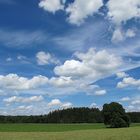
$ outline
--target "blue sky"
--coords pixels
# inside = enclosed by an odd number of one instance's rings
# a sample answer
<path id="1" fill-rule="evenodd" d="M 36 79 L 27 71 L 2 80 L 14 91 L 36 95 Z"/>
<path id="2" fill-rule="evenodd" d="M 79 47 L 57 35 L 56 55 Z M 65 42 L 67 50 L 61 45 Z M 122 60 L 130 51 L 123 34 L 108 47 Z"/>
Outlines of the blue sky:
<path id="1" fill-rule="evenodd" d="M 18 115 L 45 114 L 52 110 L 60 108 L 77 107 L 78 106 L 98 107 L 101 109 L 103 104 L 114 101 L 120 102 L 125 107 L 127 111 L 140 111 L 140 40 L 140 0 L 126 0 L 122 1 L 108 0 L 38 0 L 31 0 L 27 1 L 21 0 L 0 0 L 0 114 L 7 115 Z"/>

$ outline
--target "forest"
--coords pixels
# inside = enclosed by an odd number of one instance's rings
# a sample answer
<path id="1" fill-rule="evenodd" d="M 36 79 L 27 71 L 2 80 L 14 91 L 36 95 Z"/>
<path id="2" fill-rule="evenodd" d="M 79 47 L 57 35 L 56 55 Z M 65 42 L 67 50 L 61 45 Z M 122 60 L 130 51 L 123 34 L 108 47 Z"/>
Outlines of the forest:
<path id="1" fill-rule="evenodd" d="M 101 111 L 97 108 L 80 107 L 78 108 L 72 108 L 60 110 L 56 110 L 51 112 L 50 113 L 45 115 L 31 116 L 0 116 L 0 123 L 103 123 L 104 118 L 103 117 L 103 112 Z M 127 115 L 129 116 L 132 123 L 140 123 L 140 112 L 128 112 Z"/>

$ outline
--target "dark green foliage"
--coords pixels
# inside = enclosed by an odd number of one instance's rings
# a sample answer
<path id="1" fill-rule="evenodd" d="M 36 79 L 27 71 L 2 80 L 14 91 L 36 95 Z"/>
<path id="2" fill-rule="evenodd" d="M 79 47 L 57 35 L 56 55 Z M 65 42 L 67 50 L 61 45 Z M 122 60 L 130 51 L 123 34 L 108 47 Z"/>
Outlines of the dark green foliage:
<path id="1" fill-rule="evenodd" d="M 49 113 L 48 115 L 34 116 L 0 116 L 0 123 L 102 123 L 103 121 L 102 112 L 97 108 L 87 108 L 84 107 L 80 108 L 73 108 L 61 110 L 57 110 Z"/>
<path id="2" fill-rule="evenodd" d="M 49 121 L 49 123 L 99 123 L 103 122 L 102 114 L 100 110 L 96 108 L 86 108 L 82 107 L 84 108 L 73 108 L 62 110 L 57 110 L 53 112 L 49 113 L 47 117 Z"/>
<path id="3" fill-rule="evenodd" d="M 128 112 L 130 113 L 126 113 L 128 114 L 130 118 L 132 123 L 140 123 L 140 112 Z"/>
<path id="4" fill-rule="evenodd" d="M 104 104 L 103 109 L 103 113 L 104 121 L 105 125 L 108 125 L 113 128 L 128 127 L 129 127 L 130 123 L 130 120 L 128 116 L 125 112 L 124 108 L 119 103 L 113 102 L 109 104 Z"/>
<path id="5" fill-rule="evenodd" d="M 117 114 L 114 113 L 112 117 L 110 127 L 113 128 L 127 127 L 128 127 L 128 125 L 124 119 L 118 114 L 116 113 Z"/>
<path id="6" fill-rule="evenodd" d="M 125 127 L 124 126 L 124 121 L 126 122 L 125 125 L 129 126 L 129 120 L 131 119 L 131 122 L 140 123 L 140 113 L 138 112 L 134 112 L 128 113 L 126 114 L 124 109 L 123 109 L 121 105 L 119 105 L 116 103 L 113 103 L 111 108 L 108 104 L 105 104 L 103 108 L 104 108 L 103 112 L 101 111 L 97 108 L 84 108 L 86 107 L 78 108 L 73 108 L 61 110 L 57 110 L 49 113 L 48 115 L 32 116 L 0 116 L 0 123 L 102 123 L 104 119 L 104 123 L 107 125 L 110 125 L 112 121 L 113 124 L 114 123 L 111 127 L 116 127 L 116 122 L 121 122 L 121 126 Z M 118 117 L 115 117 L 115 115 L 113 115 L 114 116 L 112 120 L 111 119 L 112 117 L 113 112 L 117 112 L 119 116 L 120 118 L 121 116 L 121 120 L 118 121 Z M 103 120 L 103 116 L 104 114 L 104 118 Z M 128 116 L 130 116 L 130 119 L 129 118 Z M 116 104 L 118 105 L 116 107 Z M 115 123 L 115 126 L 114 125 Z"/>

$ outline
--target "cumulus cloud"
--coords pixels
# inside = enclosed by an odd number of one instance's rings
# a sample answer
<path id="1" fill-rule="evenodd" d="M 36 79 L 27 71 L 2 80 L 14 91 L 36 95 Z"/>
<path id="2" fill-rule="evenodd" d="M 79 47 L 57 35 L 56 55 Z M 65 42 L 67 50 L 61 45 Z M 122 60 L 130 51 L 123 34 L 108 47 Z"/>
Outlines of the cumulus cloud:
<path id="1" fill-rule="evenodd" d="M 59 10 L 63 10 L 64 8 L 64 6 L 61 0 L 41 0 L 39 3 L 39 7 L 44 9 L 46 11 L 54 13 Z"/>
<path id="2" fill-rule="evenodd" d="M 123 80 L 119 82 L 118 81 L 117 87 L 120 88 L 131 87 L 135 87 L 140 88 L 140 79 L 136 79 L 132 77 L 125 77 L 127 78 L 123 78 Z"/>
<path id="3" fill-rule="evenodd" d="M 37 53 L 36 56 L 38 65 L 46 65 L 52 63 L 56 64 L 60 63 L 59 60 L 58 60 L 49 53 L 43 52 L 45 51 L 41 51 Z"/>
<path id="4" fill-rule="evenodd" d="M 65 61 L 63 65 L 57 66 L 55 67 L 54 71 L 56 75 L 70 77 L 73 79 L 83 79 L 84 82 L 87 78 L 88 82 L 90 80 L 91 82 L 99 80 L 101 78 L 105 77 L 105 76 L 113 74 L 117 69 L 119 69 L 122 64 L 122 62 L 121 58 L 117 57 L 113 54 L 111 54 L 105 50 L 97 51 L 96 52 L 93 48 L 89 49 L 87 53 L 78 53 L 80 52 L 75 53 L 75 55 L 77 59 L 74 59 Z"/>
<path id="5" fill-rule="evenodd" d="M 74 86 L 73 83 L 74 85 L 74 81 L 70 78 L 72 77 L 67 77 L 61 76 L 59 77 L 52 77 L 49 82 L 50 84 L 55 86 L 58 87 L 63 87 L 70 86 Z"/>
<path id="6" fill-rule="evenodd" d="M 109 0 L 107 4 L 108 10 L 109 10 L 108 15 L 109 19 L 113 21 L 116 25 L 119 25 L 123 23 L 124 21 L 124 23 L 129 20 L 133 18 L 139 18 L 140 16 L 140 1 L 138 0 L 122 0 L 124 1 L 120 0 Z"/>
<path id="7" fill-rule="evenodd" d="M 126 40 L 124 39 L 135 37 L 135 35 L 136 35 L 134 30 L 130 29 L 129 29 L 126 31 L 124 31 L 120 28 L 116 28 L 114 32 L 113 31 L 112 42 L 116 43 Z"/>
<path id="8" fill-rule="evenodd" d="M 47 77 L 39 75 L 40 76 L 35 76 L 31 78 L 21 77 L 15 74 L 9 74 L 5 76 L 1 75 L 0 76 L 0 86 L 3 91 L 1 94 L 7 93 L 8 95 L 12 90 L 13 95 L 15 93 L 24 93 L 25 91 L 28 92 L 33 93 L 35 94 L 36 92 L 42 94 L 47 94 L 51 96 L 60 95 L 72 94 L 82 92 L 88 94 L 88 95 L 101 95 L 101 93 L 99 94 L 99 93 L 101 89 L 101 92 L 106 92 L 103 90 L 97 85 L 89 85 L 88 82 L 84 83 L 80 80 L 72 80 L 71 77 L 66 77 L 62 76 L 58 77 L 53 77 L 49 79 Z M 11 100 L 18 100 L 21 99 L 16 97 L 16 96 L 14 96 L 9 99 Z M 102 94 L 103 96 L 103 93 Z"/>
<path id="9" fill-rule="evenodd" d="M 92 15 L 97 12 L 98 12 L 98 11 L 101 6 L 103 6 L 103 1 L 101 0 L 85 0 L 87 1 L 83 0 L 75 0 L 73 3 L 69 4 L 70 5 L 66 8 L 66 12 L 69 14 L 68 21 L 72 24 L 74 24 L 79 25 L 84 22 L 85 18 L 87 18 L 87 17 Z"/>
<path id="10" fill-rule="evenodd" d="M 73 104 L 69 102 L 62 102 L 58 99 L 53 99 L 52 101 L 48 103 L 48 106 L 51 107 L 57 107 L 55 106 L 62 108 L 68 108 L 72 107 Z"/>
<path id="11" fill-rule="evenodd" d="M 18 106 L 12 105 L 12 104 L 9 106 L 3 107 L 5 108 L 0 108 L 0 114 L 7 115 L 34 115 L 47 114 L 51 111 L 58 109 L 70 108 L 74 105 L 70 102 L 63 102 L 58 99 L 52 99 L 52 102 L 51 100 L 48 104 L 45 100 L 36 102 L 30 102 L 30 104 L 27 104 L 25 101 L 23 104 L 23 101 L 21 106 L 20 103 L 16 105 L 20 105 Z"/>
<path id="12" fill-rule="evenodd" d="M 69 23 L 77 25 L 79 25 L 84 22 L 85 19 L 89 16 L 91 16 L 95 14 L 103 5 L 103 1 L 101 0 L 75 0 L 74 2 L 67 4 L 69 5 L 65 8 L 64 9 L 65 5 L 65 0 L 64 1 L 60 0 L 41 0 L 39 4 L 39 7 L 44 9 L 46 11 L 54 13 L 59 10 L 63 10 L 67 13 L 68 17 L 68 19 Z"/>
<path id="13" fill-rule="evenodd" d="M 73 104 L 69 102 L 65 102 L 67 103 L 63 103 L 61 106 L 61 108 L 65 109 L 70 108 L 74 105 Z"/>
<path id="14" fill-rule="evenodd" d="M 50 12 L 54 13 L 59 10 L 64 10 L 68 15 L 68 21 L 73 24 L 79 25 L 84 22 L 84 21 L 88 16 L 92 16 L 95 13 L 104 5 L 102 0 L 76 0 L 73 2 L 68 4 L 68 5 L 65 9 L 65 0 L 64 2 L 60 0 L 50 0 L 52 1 L 46 0 L 41 0 L 39 3 L 39 7 L 42 8 L 47 11 Z M 123 23 L 133 18 L 139 18 L 140 16 L 140 1 L 138 0 L 122 0 L 124 1 L 119 0 L 115 1 L 116 0 L 109 0 L 106 5 L 108 9 L 107 17 L 115 24 L 120 26 Z"/>
<path id="15" fill-rule="evenodd" d="M 62 104 L 60 100 L 58 99 L 53 99 L 49 104 L 48 102 L 48 106 L 58 106 Z"/>
<path id="16" fill-rule="evenodd" d="M 25 77 L 21 77 L 16 74 L 9 74 L 5 76 L 4 75 L 0 75 L 0 86 L 2 89 L 13 90 L 25 90 L 34 89 L 44 85 L 48 82 L 48 78 L 44 76 L 39 75 L 37 76 L 32 77 L 34 78 L 29 79 Z"/>
<path id="17" fill-rule="evenodd" d="M 86 52 L 78 52 L 74 53 L 74 56 L 72 60 L 67 60 L 61 65 L 55 67 L 54 70 L 55 76 L 49 78 L 45 76 L 39 75 L 35 76 L 31 78 L 23 77 L 16 74 L 0 75 L 0 88 L 4 91 L 8 93 L 12 92 L 13 93 L 18 92 L 16 93 L 32 92 L 38 92 L 41 94 L 46 94 L 52 96 L 58 95 L 62 95 L 78 93 L 85 93 L 88 95 L 94 95 L 99 96 L 104 95 L 108 92 L 107 91 L 99 86 L 94 84 L 97 81 L 106 77 L 114 74 L 118 72 L 124 64 L 123 60 L 119 57 L 105 50 L 97 51 L 95 49 L 91 48 Z M 43 56 L 43 60 L 42 64 L 46 62 Z M 120 73 L 121 76 L 125 73 L 121 74 Z"/>
<path id="18" fill-rule="evenodd" d="M 130 38 L 135 37 L 136 34 L 134 30 L 130 29 L 126 30 L 128 31 L 124 31 L 120 28 L 122 28 L 122 24 L 124 24 L 129 20 L 136 18 L 140 18 L 140 1 L 138 0 L 122 0 L 124 1 L 119 0 L 115 1 L 117 0 L 109 0 L 107 4 L 108 9 L 108 13 L 107 15 L 110 20 L 114 23 L 116 29 L 115 30 L 112 37 L 112 41 L 116 43 L 122 41 L 123 41 L 127 38 Z"/>
<path id="19" fill-rule="evenodd" d="M 49 80 L 49 83 L 59 88 L 63 87 L 67 87 L 67 91 L 70 90 L 70 92 L 76 93 L 77 92 L 83 92 L 89 95 L 93 95 L 100 96 L 105 94 L 108 92 L 104 89 L 102 89 L 97 85 L 91 84 L 98 80 L 111 75 L 115 73 L 115 71 L 118 71 L 122 65 L 123 63 L 122 59 L 119 57 L 104 50 L 100 51 L 95 51 L 94 49 L 90 49 L 85 53 L 76 52 L 75 55 L 74 53 L 75 59 L 70 60 L 66 60 L 63 65 L 56 66 L 54 69 L 55 74 L 59 77 L 54 77 Z"/>
<path id="20" fill-rule="evenodd" d="M 25 103 L 38 102 L 42 101 L 44 99 L 43 96 L 38 96 L 24 97 L 13 96 L 8 98 L 3 99 L 4 102 L 8 104 L 15 103 Z"/>
<path id="21" fill-rule="evenodd" d="M 63 65 L 56 66 L 54 69 L 55 74 L 59 76 L 59 78 L 54 78 L 50 79 L 50 82 L 57 86 L 64 86 L 63 84 L 65 83 L 65 86 L 68 85 L 66 86 L 70 88 L 70 91 L 75 92 L 84 92 L 89 95 L 103 95 L 107 93 L 105 89 L 102 89 L 98 86 L 91 83 L 93 83 L 98 80 L 111 75 L 118 71 L 123 64 L 123 62 L 121 58 L 110 53 L 105 50 L 99 51 L 97 51 L 93 49 L 90 49 L 85 53 L 76 52 L 75 55 L 74 53 L 75 59 L 70 60 L 66 60 Z"/>

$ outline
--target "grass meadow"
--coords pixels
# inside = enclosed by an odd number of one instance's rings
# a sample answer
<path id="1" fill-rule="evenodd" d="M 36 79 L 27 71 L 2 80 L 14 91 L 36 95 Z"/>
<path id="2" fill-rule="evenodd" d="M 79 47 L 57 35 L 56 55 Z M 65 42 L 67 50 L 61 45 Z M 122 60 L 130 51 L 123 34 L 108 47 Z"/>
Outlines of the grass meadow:
<path id="1" fill-rule="evenodd" d="M 106 127 L 102 124 L 0 124 L 0 140 L 140 140 L 140 124 L 132 124 L 130 128 L 117 128 L 119 129 L 113 128 L 114 129 L 108 128 L 104 128 Z"/>

